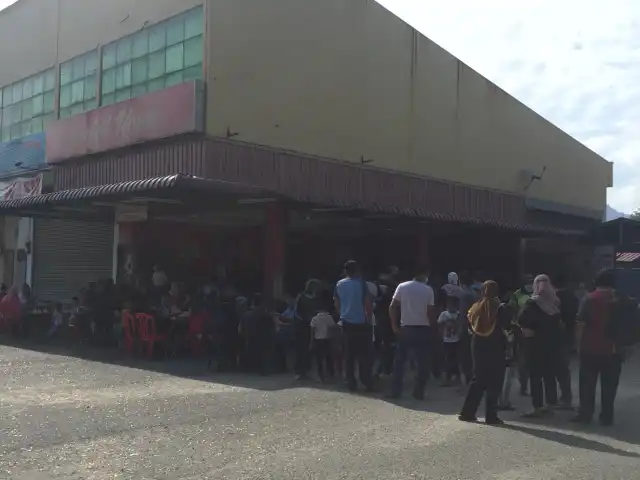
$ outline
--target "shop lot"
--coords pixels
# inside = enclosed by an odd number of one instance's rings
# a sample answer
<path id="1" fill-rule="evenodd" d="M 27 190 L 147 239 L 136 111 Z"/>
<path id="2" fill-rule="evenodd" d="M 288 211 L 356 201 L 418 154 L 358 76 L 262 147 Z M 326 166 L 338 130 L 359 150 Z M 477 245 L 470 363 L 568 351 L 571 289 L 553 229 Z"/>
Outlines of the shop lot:
<path id="1" fill-rule="evenodd" d="M 458 423 L 454 414 L 462 399 L 452 390 L 432 387 L 425 402 L 388 403 L 379 396 L 354 396 L 342 391 L 314 387 L 294 388 L 290 377 L 207 376 L 204 366 L 197 363 L 147 364 L 136 361 L 136 367 L 66 356 L 63 352 L 47 353 L 4 346 L 0 347 L 0 374 L 4 379 L 0 400 L 0 430 L 1 434 L 0 479 L 200 479 L 372 478 L 509 479 L 635 479 L 640 452 L 640 418 L 637 414 L 639 360 L 630 364 L 625 372 L 619 400 L 619 425 L 611 429 L 572 430 L 564 413 L 548 424 L 524 424 L 515 415 L 504 415 L 513 424 L 508 429 Z"/>

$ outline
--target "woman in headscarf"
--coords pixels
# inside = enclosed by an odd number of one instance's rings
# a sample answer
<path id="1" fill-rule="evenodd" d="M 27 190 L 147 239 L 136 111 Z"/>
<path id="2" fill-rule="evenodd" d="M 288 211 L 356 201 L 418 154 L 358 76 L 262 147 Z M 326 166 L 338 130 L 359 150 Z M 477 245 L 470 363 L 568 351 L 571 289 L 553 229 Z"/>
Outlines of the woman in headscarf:
<path id="1" fill-rule="evenodd" d="M 485 423 L 492 425 L 499 425 L 503 423 L 497 415 L 497 406 L 503 380 L 506 361 L 505 351 L 506 347 L 506 341 L 505 330 L 508 326 L 510 321 L 509 311 L 499 298 L 500 293 L 498 283 L 490 280 L 483 283 L 480 300 L 473 304 L 468 313 L 469 328 L 472 334 L 471 347 L 473 362 L 474 376 L 461 412 L 459 416 L 460 421 L 473 422 L 477 421 L 476 414 L 484 393 L 486 402 Z"/>
<path id="2" fill-rule="evenodd" d="M 524 415 L 530 418 L 540 417 L 550 412 L 544 405 L 545 396 L 547 406 L 556 406 L 558 402 L 557 388 L 554 374 L 561 335 L 560 324 L 561 320 L 560 309 L 560 301 L 548 276 L 541 274 L 534 278 L 532 296 L 525 303 L 518 315 L 516 323 L 521 329 L 524 337 L 524 352 L 530 371 L 530 379 L 533 410 Z"/>
<path id="3" fill-rule="evenodd" d="M 443 285 L 442 289 L 446 297 L 451 297 L 451 296 L 459 298 L 462 296 L 463 290 L 459 283 L 459 275 L 455 272 L 450 272 L 447 276 L 447 284 Z M 446 305 L 446 298 L 444 302 Z"/>

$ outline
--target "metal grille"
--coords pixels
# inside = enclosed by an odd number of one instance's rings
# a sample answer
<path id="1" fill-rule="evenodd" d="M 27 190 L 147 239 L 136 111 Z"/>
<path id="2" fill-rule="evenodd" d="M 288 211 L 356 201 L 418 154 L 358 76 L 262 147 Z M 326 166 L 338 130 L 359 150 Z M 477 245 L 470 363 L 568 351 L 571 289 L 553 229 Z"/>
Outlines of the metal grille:
<path id="1" fill-rule="evenodd" d="M 89 283 L 112 277 L 113 235 L 113 224 L 54 219 L 35 219 L 34 234 L 34 265 L 33 278 L 34 294 L 38 300 L 67 302 Z"/>

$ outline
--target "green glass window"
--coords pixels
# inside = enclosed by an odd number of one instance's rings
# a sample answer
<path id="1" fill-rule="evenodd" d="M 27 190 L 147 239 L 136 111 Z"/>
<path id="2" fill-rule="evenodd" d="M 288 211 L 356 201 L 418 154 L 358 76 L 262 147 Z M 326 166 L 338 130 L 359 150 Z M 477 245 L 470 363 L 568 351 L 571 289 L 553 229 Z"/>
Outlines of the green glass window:
<path id="1" fill-rule="evenodd" d="M 0 140 L 4 142 L 20 138 L 35 133 L 42 132 L 54 116 L 54 101 L 55 73 L 53 68 L 14 83 L 0 88 Z"/>
<path id="2" fill-rule="evenodd" d="M 102 71 L 100 105 L 107 105 L 172 86 L 185 81 L 199 79 L 202 75 L 204 22 L 202 8 L 198 7 L 103 47 L 102 60 Z"/>
<path id="3" fill-rule="evenodd" d="M 87 111 L 87 107 L 96 104 L 97 94 L 98 56 L 97 49 L 63 63 L 60 67 L 60 88 L 59 97 L 60 117 L 64 118 Z"/>

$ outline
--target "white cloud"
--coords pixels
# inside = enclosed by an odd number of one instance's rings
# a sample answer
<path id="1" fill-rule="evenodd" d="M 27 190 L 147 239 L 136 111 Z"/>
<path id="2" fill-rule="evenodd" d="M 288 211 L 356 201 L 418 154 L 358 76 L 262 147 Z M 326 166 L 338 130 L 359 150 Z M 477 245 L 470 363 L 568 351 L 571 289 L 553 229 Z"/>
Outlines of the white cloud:
<path id="1" fill-rule="evenodd" d="M 628 212 L 640 207 L 640 135 L 636 134 L 640 119 L 640 2 L 632 0 L 610 0 L 606 2 L 588 2 L 573 0 L 539 0 L 535 2 L 516 2 L 506 0 L 377 0 L 382 4 L 486 77 L 604 157 L 615 162 L 614 188 L 609 190 L 609 202 L 616 209 Z"/>
<path id="2" fill-rule="evenodd" d="M 15 4 L 17 0 L 0 0 L 0 11 L 13 4 L 14 2 Z"/>

